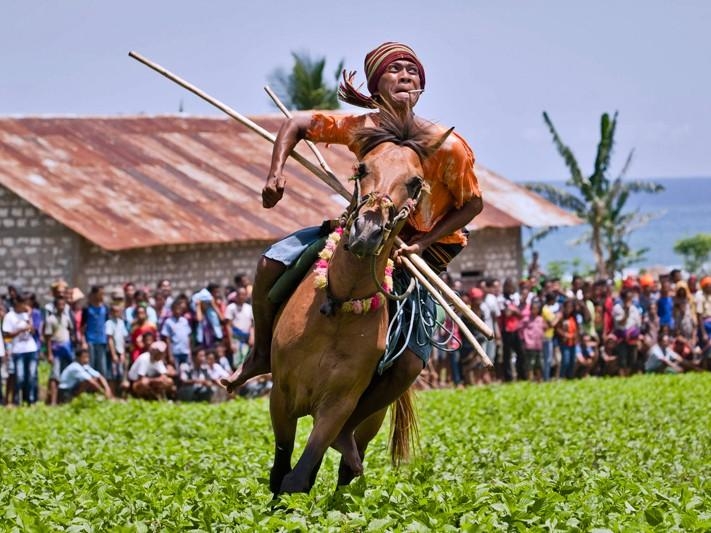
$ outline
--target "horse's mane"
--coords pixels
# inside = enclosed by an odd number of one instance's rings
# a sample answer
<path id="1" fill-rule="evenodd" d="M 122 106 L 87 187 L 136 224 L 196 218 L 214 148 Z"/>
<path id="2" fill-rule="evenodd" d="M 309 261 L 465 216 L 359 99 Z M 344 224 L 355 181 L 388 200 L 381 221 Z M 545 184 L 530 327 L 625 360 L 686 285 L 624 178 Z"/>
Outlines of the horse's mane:
<path id="1" fill-rule="evenodd" d="M 399 112 L 389 107 L 379 104 L 378 125 L 373 127 L 364 127 L 357 130 L 353 133 L 353 141 L 357 148 L 359 158 L 363 157 L 380 144 L 389 142 L 412 149 L 423 161 L 437 149 L 440 135 L 418 123 L 410 109 Z"/>

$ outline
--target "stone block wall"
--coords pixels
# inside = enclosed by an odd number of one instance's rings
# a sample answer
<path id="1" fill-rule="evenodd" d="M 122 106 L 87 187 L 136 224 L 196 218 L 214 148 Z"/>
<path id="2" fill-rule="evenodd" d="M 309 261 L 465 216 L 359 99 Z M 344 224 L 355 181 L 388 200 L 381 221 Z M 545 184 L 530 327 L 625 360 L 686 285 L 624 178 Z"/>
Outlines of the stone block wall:
<path id="1" fill-rule="evenodd" d="M 216 282 L 224 285 L 233 283 L 234 275 L 240 272 L 247 273 L 253 281 L 257 261 L 267 244 L 260 241 L 217 244 L 199 244 L 163 246 L 117 252 L 108 252 L 85 241 L 81 256 L 81 268 L 78 286 L 87 288 L 98 283 L 109 288 L 119 287 L 129 280 L 134 282 L 138 286 L 146 286 L 153 289 L 161 279 L 170 279 L 175 293 L 182 292 L 190 293 L 205 286 L 208 282 Z"/>
<path id="2" fill-rule="evenodd" d="M 78 235 L 43 213 L 8 189 L 0 186 L 0 288 L 0 293 L 5 293 L 7 284 L 14 284 L 24 290 L 35 292 L 40 300 L 44 300 L 49 293 L 49 288 L 53 280 L 60 278 L 70 280 L 74 278 L 77 266 Z"/>
<path id="3" fill-rule="evenodd" d="M 450 265 L 449 270 L 455 278 L 461 276 L 464 281 L 470 280 L 475 281 L 482 278 L 492 277 L 503 279 L 508 276 L 517 277 L 521 276 L 521 269 L 523 254 L 520 227 L 503 229 L 495 228 L 488 228 L 474 232 L 469 237 L 469 244 Z"/>

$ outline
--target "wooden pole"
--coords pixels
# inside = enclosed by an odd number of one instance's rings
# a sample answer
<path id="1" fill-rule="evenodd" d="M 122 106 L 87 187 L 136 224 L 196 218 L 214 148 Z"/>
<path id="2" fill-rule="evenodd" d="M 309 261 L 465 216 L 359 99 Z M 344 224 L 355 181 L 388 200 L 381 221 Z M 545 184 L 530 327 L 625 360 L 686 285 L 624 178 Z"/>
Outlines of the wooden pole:
<path id="1" fill-rule="evenodd" d="M 254 122 L 185 80 L 172 73 L 160 65 L 146 58 L 135 51 L 131 51 L 128 55 L 186 89 L 209 103 L 272 143 L 276 140 L 275 136 Z M 441 289 L 452 301 L 455 307 L 459 310 L 481 330 L 483 334 L 489 338 L 493 338 L 493 333 L 461 300 L 429 267 L 422 259 L 413 254 L 411 258 L 416 262 L 410 264 L 413 269 L 420 268 L 435 286 Z M 298 162 L 330 186 L 345 199 L 350 200 L 352 195 L 335 176 L 332 172 L 325 170 L 328 166 L 323 158 L 319 156 L 319 161 L 323 160 L 324 170 L 320 169 L 293 149 L 290 155 Z M 444 309 L 449 309 L 448 304 Z M 401 245 L 402 241 L 397 244 Z"/>
<path id="2" fill-rule="evenodd" d="M 186 81 L 159 65 L 138 54 L 137 52 L 131 51 L 128 55 L 152 69 L 196 95 L 219 109 L 229 116 L 242 124 L 272 143 L 276 140 L 275 136 L 254 122 L 218 100 L 212 97 L 195 86 Z M 310 161 L 294 150 L 289 154 L 310 171 L 318 176 L 337 192 L 350 201 L 350 193 L 334 175 L 325 174 L 316 166 Z"/>
<path id="3" fill-rule="evenodd" d="M 432 295 L 444 309 L 470 343 L 476 352 L 483 360 L 484 364 L 488 367 L 493 367 L 493 364 L 480 344 L 458 315 L 450 308 L 449 304 L 442 294 L 433 286 L 417 267 L 410 262 L 414 255 L 402 257 L 403 263 L 408 269 Z"/>

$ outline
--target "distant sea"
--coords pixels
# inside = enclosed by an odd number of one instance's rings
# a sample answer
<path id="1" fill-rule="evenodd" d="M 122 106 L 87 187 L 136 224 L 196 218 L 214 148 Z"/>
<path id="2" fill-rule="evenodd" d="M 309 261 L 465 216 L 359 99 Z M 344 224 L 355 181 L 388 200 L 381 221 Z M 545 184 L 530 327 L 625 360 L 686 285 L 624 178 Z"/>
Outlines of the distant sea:
<path id="1" fill-rule="evenodd" d="M 631 234 L 630 242 L 632 249 L 649 248 L 645 260 L 629 268 L 636 269 L 647 267 L 683 268 L 683 258 L 672 251 L 677 240 L 703 233 L 711 233 L 711 177 L 700 178 L 665 178 L 645 180 L 663 185 L 665 190 L 657 194 L 643 193 L 632 194 L 627 202 L 628 210 L 638 209 L 644 213 L 656 213 L 658 216 Z M 569 261 L 578 258 L 583 266 L 594 266 L 594 259 L 588 245 L 571 245 L 583 232 L 581 227 L 558 229 L 533 246 L 538 251 L 543 268 L 551 261 Z M 523 236 L 524 246 L 531 235 L 531 230 L 524 228 Z M 563 188 L 564 182 L 550 182 L 554 185 Z M 529 260 L 529 251 L 525 253 Z"/>

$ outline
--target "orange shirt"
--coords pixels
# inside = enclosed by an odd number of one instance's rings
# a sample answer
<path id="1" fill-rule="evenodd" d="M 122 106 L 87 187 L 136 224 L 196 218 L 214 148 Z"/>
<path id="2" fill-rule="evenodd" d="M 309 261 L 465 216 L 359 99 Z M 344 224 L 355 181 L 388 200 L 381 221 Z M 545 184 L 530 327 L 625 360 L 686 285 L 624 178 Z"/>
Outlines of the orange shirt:
<path id="1" fill-rule="evenodd" d="M 422 196 L 415 211 L 410 216 L 407 223 L 419 233 L 428 233 L 444 215 L 454 209 L 458 209 L 472 198 L 481 196 L 477 178 L 474 172 L 474 154 L 464 139 L 453 132 L 441 147 L 423 162 L 424 179 L 430 187 L 430 193 Z M 357 153 L 357 148 L 353 142 L 352 133 L 365 126 L 374 126 L 377 122 L 377 112 L 360 115 L 330 114 L 318 112 L 313 114 L 311 124 L 306 133 L 306 138 L 314 142 L 346 145 L 353 153 Z M 466 236 L 459 230 L 438 240 L 442 243 L 467 245 Z M 444 134 L 446 129 L 438 125 L 434 125 Z"/>

